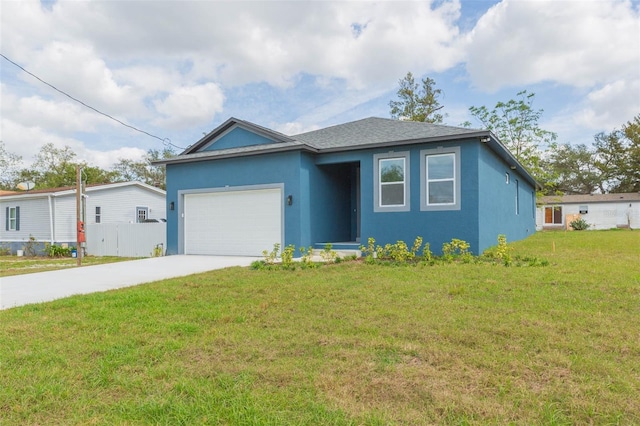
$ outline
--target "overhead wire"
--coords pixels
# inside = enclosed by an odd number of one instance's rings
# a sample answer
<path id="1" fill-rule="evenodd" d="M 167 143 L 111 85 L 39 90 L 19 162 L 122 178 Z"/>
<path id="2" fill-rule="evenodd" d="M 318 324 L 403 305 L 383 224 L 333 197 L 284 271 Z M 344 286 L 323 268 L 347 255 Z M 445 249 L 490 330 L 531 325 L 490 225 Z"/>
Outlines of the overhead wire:
<path id="1" fill-rule="evenodd" d="M 85 103 L 51 84 L 29 71 L 0 52 L 0 56 L 12 64 L 39 81 L 65 96 L 89 109 L 110 119 L 126 127 L 138 132 L 142 133 L 159 140 L 166 146 L 170 146 L 183 150 L 187 148 L 177 146 L 171 142 L 170 138 L 162 138 L 146 131 L 126 123 Z"/>

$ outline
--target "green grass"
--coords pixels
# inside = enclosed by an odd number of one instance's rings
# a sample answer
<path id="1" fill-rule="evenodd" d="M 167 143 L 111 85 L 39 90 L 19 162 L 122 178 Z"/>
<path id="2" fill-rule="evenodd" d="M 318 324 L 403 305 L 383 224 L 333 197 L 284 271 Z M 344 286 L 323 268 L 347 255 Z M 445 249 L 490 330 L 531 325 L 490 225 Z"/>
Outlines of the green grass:
<path id="1" fill-rule="evenodd" d="M 351 262 L 305 270 L 285 271 L 233 268 L 114 291 L 0 311 L 0 424 L 209 424 L 374 425 L 401 424 L 640 424 L 640 231 L 589 231 L 585 232 L 543 232 L 513 245 L 516 255 L 547 259 L 548 267 L 507 266 L 486 263 L 438 264 L 431 266 L 374 266 Z"/>
<path id="2" fill-rule="evenodd" d="M 0 256 L 0 277 L 7 276 L 49 271 L 69 268 L 77 266 L 77 258 L 59 258 L 40 256 L 32 257 Z M 81 259 L 82 266 L 86 266 L 132 260 L 129 258 L 106 256 L 99 257 L 93 256 L 86 256 Z"/>

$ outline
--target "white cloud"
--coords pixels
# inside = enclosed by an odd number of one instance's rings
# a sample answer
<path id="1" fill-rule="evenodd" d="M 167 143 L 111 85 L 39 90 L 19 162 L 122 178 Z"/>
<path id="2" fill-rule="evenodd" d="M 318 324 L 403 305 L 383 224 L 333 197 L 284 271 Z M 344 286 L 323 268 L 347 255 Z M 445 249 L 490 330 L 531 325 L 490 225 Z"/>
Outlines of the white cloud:
<path id="1" fill-rule="evenodd" d="M 164 99 L 154 103 L 157 110 L 163 117 L 156 120 L 157 124 L 164 127 L 190 127 L 204 124 L 210 121 L 216 113 L 221 112 L 224 100 L 224 95 L 218 85 L 210 83 L 200 85 L 187 87 L 180 87 L 174 90 Z"/>
<path id="2" fill-rule="evenodd" d="M 588 87 L 622 78 L 637 77 L 640 60 L 639 13 L 630 1 L 525 1 L 505 0 L 490 9 L 479 21 L 467 38 L 467 67 L 474 85 L 491 91 L 510 86 L 524 86 L 544 81 L 556 82 L 577 87 Z"/>
<path id="3" fill-rule="evenodd" d="M 615 81 L 589 93 L 585 100 L 585 105 L 576 112 L 574 121 L 577 126 L 584 126 L 591 129 L 610 129 L 619 128 L 628 121 L 632 120 L 634 116 L 640 113 L 640 79 L 633 81 L 629 81 L 621 80 Z"/>

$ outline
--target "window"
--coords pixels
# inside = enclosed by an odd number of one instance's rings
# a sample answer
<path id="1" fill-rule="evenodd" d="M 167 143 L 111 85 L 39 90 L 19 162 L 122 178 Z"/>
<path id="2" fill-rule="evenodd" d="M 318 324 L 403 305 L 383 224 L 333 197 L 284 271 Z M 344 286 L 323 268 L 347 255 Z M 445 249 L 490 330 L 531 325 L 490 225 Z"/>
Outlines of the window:
<path id="1" fill-rule="evenodd" d="M 460 210 L 460 148 L 456 147 L 454 148 L 440 148 L 421 151 L 421 174 L 422 178 L 421 197 L 421 210 Z"/>
<path id="2" fill-rule="evenodd" d="M 545 207 L 545 224 L 558 225 L 562 225 L 562 207 L 558 206 L 553 206 L 551 207 Z"/>
<path id="3" fill-rule="evenodd" d="M 6 223 L 5 229 L 8 231 L 16 231 L 20 230 L 20 207 L 6 207 Z"/>
<path id="4" fill-rule="evenodd" d="M 379 154 L 374 155 L 374 174 L 376 177 L 376 183 L 374 191 L 374 211 L 378 212 L 389 211 L 406 211 L 410 210 L 409 197 L 409 152 L 401 152 L 397 153 Z"/>
<path id="5" fill-rule="evenodd" d="M 519 213 L 519 182 L 516 178 L 515 183 L 515 212 L 517 216 Z"/>
<path id="6" fill-rule="evenodd" d="M 147 219 L 148 215 L 148 208 L 146 207 L 136 207 L 137 224 L 138 223 L 142 223 Z"/>
<path id="7" fill-rule="evenodd" d="M 579 208 L 579 213 L 582 214 L 588 214 L 588 206 L 586 205 L 580 205 Z"/>
<path id="8" fill-rule="evenodd" d="M 101 207 L 97 206 L 95 208 L 95 223 L 97 224 L 101 223 Z"/>

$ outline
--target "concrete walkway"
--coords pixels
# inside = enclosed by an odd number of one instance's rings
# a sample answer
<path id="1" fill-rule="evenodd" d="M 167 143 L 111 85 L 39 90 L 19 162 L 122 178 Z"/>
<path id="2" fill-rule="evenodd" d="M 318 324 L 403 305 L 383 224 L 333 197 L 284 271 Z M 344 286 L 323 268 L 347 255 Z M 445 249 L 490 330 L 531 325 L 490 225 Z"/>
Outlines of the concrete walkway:
<path id="1" fill-rule="evenodd" d="M 234 266 L 249 266 L 256 258 L 250 257 L 175 255 L 91 266 L 77 267 L 53 271 L 5 277 L 0 278 L 0 310 L 30 304 L 50 301 L 74 295 L 106 291 L 171 278 L 189 275 Z"/>

